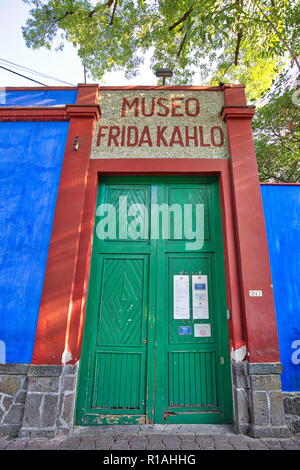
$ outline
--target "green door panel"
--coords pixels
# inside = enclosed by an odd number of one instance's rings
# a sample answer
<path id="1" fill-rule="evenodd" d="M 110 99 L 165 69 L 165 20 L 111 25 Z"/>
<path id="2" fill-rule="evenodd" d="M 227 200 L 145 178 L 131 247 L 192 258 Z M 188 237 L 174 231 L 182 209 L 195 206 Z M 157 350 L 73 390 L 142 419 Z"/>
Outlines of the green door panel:
<path id="1" fill-rule="evenodd" d="M 79 379 L 76 422 L 81 425 L 94 424 L 189 423 L 223 423 L 232 421 L 231 385 L 226 303 L 221 216 L 218 183 L 215 178 L 191 177 L 128 177 L 106 177 L 99 185 L 98 203 L 109 204 L 115 208 L 116 236 L 100 240 L 97 235 L 97 225 L 101 218 L 96 217 L 85 329 Z M 174 319 L 174 275 L 189 275 L 189 318 Z M 201 319 L 193 318 L 192 275 L 207 275 L 208 318 Z M 161 205 L 167 204 L 172 207 L 167 231 L 161 228 L 165 215 L 159 211 L 154 218 L 152 204 Z M 128 210 L 133 204 L 139 208 L 139 234 L 132 239 L 130 225 L 135 223 L 134 216 Z M 192 250 L 190 236 L 195 233 L 201 234 L 201 244 Z M 208 336 L 194 336 L 199 327 L 204 328 Z M 198 214 L 202 214 L 202 230 L 198 232 L 199 227 Z M 189 231 L 182 225 L 183 221 L 189 222 Z"/>

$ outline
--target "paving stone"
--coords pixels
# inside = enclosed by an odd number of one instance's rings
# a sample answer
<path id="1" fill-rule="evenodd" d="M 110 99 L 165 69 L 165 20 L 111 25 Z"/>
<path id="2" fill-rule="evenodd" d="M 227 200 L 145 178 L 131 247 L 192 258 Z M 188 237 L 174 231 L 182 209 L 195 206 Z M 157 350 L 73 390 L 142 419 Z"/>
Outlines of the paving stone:
<path id="1" fill-rule="evenodd" d="M 70 450 L 75 449 L 79 446 L 81 438 L 78 436 L 71 436 L 61 442 L 60 446 L 59 444 L 59 449 L 64 450 Z"/>
<path id="2" fill-rule="evenodd" d="M 184 450 L 199 450 L 200 448 L 198 444 L 196 443 L 195 438 L 191 438 L 183 437 L 181 439 L 181 449 Z"/>
<path id="3" fill-rule="evenodd" d="M 201 450 L 215 450 L 213 437 L 208 436 L 196 436 L 196 438 L 195 439 Z"/>
<path id="4" fill-rule="evenodd" d="M 8 446 L 6 446 L 5 450 L 24 450 L 27 444 L 28 440 L 26 439 L 16 439 L 12 440 L 8 440 L 9 443 Z"/>
<path id="5" fill-rule="evenodd" d="M 114 437 L 109 435 L 104 435 L 96 439 L 95 444 L 96 449 L 101 450 L 109 450 L 112 445 L 114 441 Z"/>
<path id="6" fill-rule="evenodd" d="M 268 450 L 268 448 L 260 439 L 254 438 L 249 438 L 247 441 L 248 445 L 251 451 L 252 450 Z"/>
<path id="7" fill-rule="evenodd" d="M 115 441 L 110 448 L 112 450 L 130 450 L 129 441 L 130 440 L 122 439 L 116 439 Z"/>
<path id="8" fill-rule="evenodd" d="M 129 443 L 131 449 L 136 450 L 144 450 L 148 444 L 148 441 L 146 437 L 142 436 L 134 436 L 130 438 Z"/>
<path id="9" fill-rule="evenodd" d="M 80 439 L 80 441 L 79 445 L 74 448 L 77 450 L 95 450 L 95 438 L 90 436 L 85 436 Z"/>
<path id="10" fill-rule="evenodd" d="M 8 436 L 3 436 L 5 437 L 0 437 L 0 450 L 4 450 L 8 445 L 9 441 L 7 437 Z"/>
<path id="11" fill-rule="evenodd" d="M 249 450 L 249 448 L 247 444 L 247 440 L 244 436 L 240 436 L 238 435 L 236 436 L 232 436 L 228 437 L 228 440 L 235 450 Z"/>
<path id="12" fill-rule="evenodd" d="M 65 438 L 63 437 L 60 437 L 56 438 L 45 440 L 43 444 L 41 445 L 40 450 L 60 450 L 60 446 L 63 440 L 65 440 Z"/>
<path id="13" fill-rule="evenodd" d="M 163 439 L 163 443 L 165 446 L 167 450 L 176 450 L 180 449 L 181 442 L 179 436 L 172 435 L 170 436 L 164 436 Z"/>
<path id="14" fill-rule="evenodd" d="M 283 447 L 281 446 L 281 442 L 277 440 L 273 439 L 264 439 L 264 444 L 271 450 L 283 450 Z"/>
<path id="15" fill-rule="evenodd" d="M 25 450 L 40 450 L 40 449 L 45 442 L 46 442 L 44 438 L 43 440 L 37 439 L 28 439 L 25 448 Z"/>
<path id="16" fill-rule="evenodd" d="M 290 439 L 283 441 L 280 441 L 283 448 L 287 450 L 300 450 L 300 443 L 294 441 Z"/>
<path id="17" fill-rule="evenodd" d="M 233 450 L 234 448 L 230 443 L 226 437 L 222 436 L 214 436 L 215 448 L 217 450 Z"/>
<path id="18" fill-rule="evenodd" d="M 165 446 L 163 442 L 163 437 L 165 436 L 154 436 L 148 435 L 148 443 L 146 449 L 149 450 L 165 450 Z"/>

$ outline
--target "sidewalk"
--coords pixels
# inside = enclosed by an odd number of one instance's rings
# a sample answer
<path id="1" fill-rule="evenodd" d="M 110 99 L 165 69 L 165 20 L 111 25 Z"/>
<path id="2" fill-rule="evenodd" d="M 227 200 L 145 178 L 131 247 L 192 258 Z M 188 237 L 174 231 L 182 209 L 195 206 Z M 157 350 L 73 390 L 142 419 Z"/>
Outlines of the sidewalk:
<path id="1" fill-rule="evenodd" d="M 257 439 L 235 434 L 230 426 L 196 425 L 146 425 L 142 426 L 120 426 L 82 427 L 75 427 L 72 434 L 68 436 L 57 436 L 53 438 L 13 438 L 5 436 L 0 437 L 0 450 L 122 450 L 175 450 L 179 451 L 196 450 L 300 450 L 300 434 L 288 439 L 267 438 Z"/>

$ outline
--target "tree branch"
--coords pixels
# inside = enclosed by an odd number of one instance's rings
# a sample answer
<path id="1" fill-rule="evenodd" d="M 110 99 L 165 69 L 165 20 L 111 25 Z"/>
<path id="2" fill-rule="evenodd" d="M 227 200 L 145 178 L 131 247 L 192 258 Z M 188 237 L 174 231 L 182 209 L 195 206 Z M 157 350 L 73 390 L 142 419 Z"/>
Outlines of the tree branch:
<path id="1" fill-rule="evenodd" d="M 186 31 L 181 42 L 178 53 L 177 52 L 177 57 L 178 59 L 182 51 L 184 44 L 186 40 L 187 34 L 187 33 Z"/>
<path id="2" fill-rule="evenodd" d="M 113 22 L 115 13 L 118 0 L 115 0 L 114 3 L 113 9 L 109 25 L 113 25 Z"/>
<path id="3" fill-rule="evenodd" d="M 169 26 L 168 30 L 170 31 L 174 29 L 177 26 L 185 21 L 189 16 L 193 10 L 193 7 L 190 8 L 190 9 L 186 11 L 182 17 L 170 26 Z"/>
<path id="4" fill-rule="evenodd" d="M 65 13 L 62 16 L 51 21 L 50 22 L 51 24 L 55 24 L 60 22 L 60 21 L 64 19 L 68 16 L 74 14 L 74 11 L 69 11 Z"/>
<path id="5" fill-rule="evenodd" d="M 241 41 L 243 36 L 243 32 L 244 31 L 240 30 L 237 35 L 237 43 L 235 51 L 234 61 L 234 65 L 237 66 L 238 64 L 238 58 L 240 49 Z"/>

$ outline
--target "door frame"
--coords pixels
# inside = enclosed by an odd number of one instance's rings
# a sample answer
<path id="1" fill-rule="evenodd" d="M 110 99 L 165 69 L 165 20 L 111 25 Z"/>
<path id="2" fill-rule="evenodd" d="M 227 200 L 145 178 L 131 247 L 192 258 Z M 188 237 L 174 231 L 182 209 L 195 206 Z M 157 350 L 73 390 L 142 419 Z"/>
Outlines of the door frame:
<path id="1" fill-rule="evenodd" d="M 216 270 L 216 279 L 222 280 L 220 303 L 224 302 L 224 295 L 227 291 L 226 285 L 225 266 L 225 249 L 223 236 L 222 232 L 223 228 L 222 215 L 222 203 L 220 183 L 220 179 L 218 174 L 211 174 L 187 173 L 183 174 L 175 173 L 147 173 L 141 172 L 137 174 L 125 173 L 97 172 L 97 176 L 96 199 L 98 204 L 102 194 L 101 185 L 102 176 L 108 176 L 126 180 L 127 176 L 132 181 L 137 181 L 141 185 L 141 177 L 145 177 L 145 184 L 155 183 L 156 178 L 160 176 L 164 178 L 180 176 L 185 176 L 182 182 L 189 183 L 188 179 L 199 178 L 205 181 L 214 183 L 216 193 L 215 196 L 219 202 L 219 206 L 214 217 L 221 215 L 221 219 L 220 224 L 214 221 L 214 225 L 218 232 L 217 241 L 219 248 L 220 263 L 223 267 L 223 271 L 220 275 Z M 155 392 L 154 381 L 154 374 L 147 373 L 147 369 L 151 370 L 154 369 L 155 353 L 151 355 L 151 349 L 149 346 L 146 356 L 146 393 L 147 397 L 145 405 L 146 423 L 153 423 L 158 412 L 154 408 Z M 148 337 L 148 343 L 154 345 L 156 332 L 155 326 L 156 296 L 157 286 L 155 281 L 155 286 L 149 289 L 149 306 L 147 326 L 147 330 L 150 337 Z M 221 339 L 219 331 L 218 349 L 225 351 L 228 346 L 228 355 L 226 358 L 224 368 L 222 366 L 222 376 L 228 375 L 232 383 L 231 373 L 229 347 L 229 332 L 226 324 L 226 338 Z M 232 422 L 232 394 L 230 390 L 224 389 L 224 401 L 226 405 L 224 408 L 224 417 L 220 422 L 220 417 L 213 417 L 212 423 L 225 422 Z M 77 390 L 76 411 L 76 420 L 79 421 L 80 412 L 79 408 L 87 394 L 87 389 L 84 396 L 84 390 L 79 391 L 79 384 Z M 91 273 L 95 272 L 95 262 L 93 262 L 98 247 L 96 243 L 93 243 L 91 260 Z M 94 290 L 95 282 L 92 282 L 88 293 L 87 308 L 90 313 L 91 310 L 91 294 Z M 148 276 L 150 280 L 152 273 L 157 263 L 149 260 L 149 267 Z M 84 343 L 86 344 L 90 329 L 86 325 L 84 329 Z M 81 375 L 84 369 L 79 368 L 79 379 L 78 383 L 82 385 Z M 86 373 L 90 359 L 85 359 L 84 370 Z M 93 216 L 93 222 L 95 221 L 95 216 L 96 204 L 95 204 Z M 126 417 L 120 424 L 126 424 L 128 421 Z M 222 323 L 224 318 L 218 318 L 218 323 Z M 203 422 L 210 422 L 208 415 Z M 135 421 L 131 422 L 128 423 L 133 425 Z M 95 227 L 93 223 L 93 231 L 95 231 Z M 159 257 L 157 251 L 155 257 Z M 152 387 L 148 388 L 151 382 Z M 95 275 L 90 276 L 94 279 Z M 136 424 L 140 423 L 137 419 Z M 186 421 L 189 422 L 188 416 Z M 153 393 L 149 393 L 151 389 Z"/>
<path id="2" fill-rule="evenodd" d="M 149 176 L 166 175 L 214 176 L 218 178 L 221 209 L 221 220 L 223 240 L 227 304 L 230 311 L 230 318 L 228 322 L 230 342 L 230 349 L 243 346 L 246 342 L 244 327 L 240 275 L 240 266 L 236 240 L 237 238 L 233 201 L 232 178 L 229 159 L 186 159 L 180 158 L 150 159 L 124 159 L 91 159 L 87 179 L 82 224 L 82 228 L 78 250 L 76 271 L 77 291 L 82 301 L 75 314 L 77 321 L 71 324 L 70 335 L 74 352 L 73 358 L 74 362 L 80 359 L 81 353 L 87 291 L 90 273 L 93 235 L 98 186 L 101 176 L 114 175 L 140 175 Z"/>

